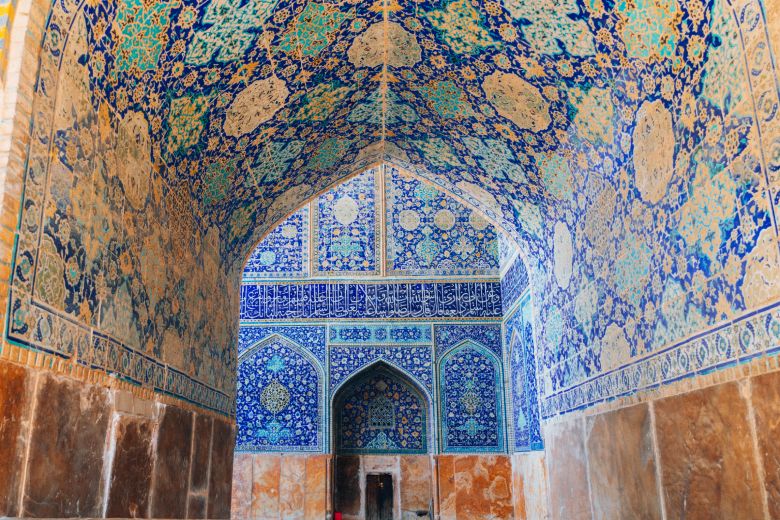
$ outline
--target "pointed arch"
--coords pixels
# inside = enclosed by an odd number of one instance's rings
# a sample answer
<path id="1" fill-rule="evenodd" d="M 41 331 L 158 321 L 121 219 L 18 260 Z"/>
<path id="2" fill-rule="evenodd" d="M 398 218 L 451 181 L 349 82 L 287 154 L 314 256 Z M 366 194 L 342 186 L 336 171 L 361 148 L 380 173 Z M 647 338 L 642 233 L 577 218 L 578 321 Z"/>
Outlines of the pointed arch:
<path id="1" fill-rule="evenodd" d="M 378 359 L 354 373 L 335 389 L 331 398 L 331 411 L 332 423 L 331 434 L 333 453 L 369 454 L 374 453 L 416 454 L 429 453 L 434 445 L 433 433 L 433 403 L 426 389 L 408 373 L 382 359 Z M 382 418 L 373 425 L 374 405 L 381 404 Z M 394 409 L 394 416 L 388 416 L 387 409 Z M 391 429 L 385 421 L 392 421 L 394 425 Z M 349 427 L 350 431 L 344 431 L 343 427 Z M 349 435 L 348 441 L 344 436 Z"/>
<path id="2" fill-rule="evenodd" d="M 238 383 L 236 399 L 237 433 L 236 450 L 252 452 L 325 452 L 324 431 L 324 407 L 326 402 L 325 373 L 319 361 L 307 350 L 295 342 L 279 334 L 272 334 L 247 349 L 238 357 Z"/>
<path id="3" fill-rule="evenodd" d="M 541 435 L 537 369 L 536 342 L 534 338 L 533 313 L 530 291 L 526 289 L 519 297 L 517 306 L 505 319 L 505 336 L 507 340 L 507 374 L 506 381 L 507 403 L 507 417 L 510 422 L 510 450 L 519 452 L 543 449 L 543 443 Z M 522 379 L 518 378 L 518 371 L 521 371 Z"/>
<path id="4" fill-rule="evenodd" d="M 504 452 L 506 448 L 505 437 L 505 422 L 503 416 L 503 366 L 500 358 L 489 349 L 472 340 L 467 339 L 450 348 L 437 362 L 439 394 L 440 451 L 444 453 L 451 452 Z M 459 355 L 471 351 L 476 355 L 469 357 Z M 457 357 L 457 362 L 450 364 Z"/>

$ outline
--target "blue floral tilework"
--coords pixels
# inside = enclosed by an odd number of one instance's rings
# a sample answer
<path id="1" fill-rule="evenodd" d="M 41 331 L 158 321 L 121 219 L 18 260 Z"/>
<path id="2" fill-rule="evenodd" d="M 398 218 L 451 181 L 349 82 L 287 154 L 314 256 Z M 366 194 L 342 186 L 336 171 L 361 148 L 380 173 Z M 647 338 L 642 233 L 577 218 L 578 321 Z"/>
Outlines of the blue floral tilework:
<path id="1" fill-rule="evenodd" d="M 482 324 L 438 324 L 434 325 L 435 335 L 435 341 L 437 356 L 441 356 L 446 353 L 449 349 L 465 341 L 470 340 L 490 349 L 498 356 L 502 356 L 502 347 L 501 326 L 499 322 L 494 323 Z"/>
<path id="2" fill-rule="evenodd" d="M 414 344 L 431 345 L 433 342 L 430 324 L 407 324 L 375 325 L 359 323 L 355 324 L 329 324 L 329 341 L 330 345 L 343 344 Z"/>
<path id="3" fill-rule="evenodd" d="M 326 327 L 322 325 L 241 325 L 239 329 L 239 355 L 258 342 L 272 335 L 277 334 L 289 339 L 310 352 L 324 365 L 326 358 Z"/>
<path id="4" fill-rule="evenodd" d="M 353 374 L 370 364 L 381 361 L 400 369 L 416 381 L 431 394 L 433 390 L 433 365 L 431 347 L 417 346 L 394 346 L 390 347 L 372 346 L 362 346 L 358 347 L 333 347 L 329 348 L 330 358 L 330 380 L 331 392 Z"/>
<path id="5" fill-rule="evenodd" d="M 440 397 L 442 440 L 442 452 L 499 452 L 504 450 L 501 369 L 500 360 L 486 350 L 473 344 L 466 344 L 452 350 L 440 360 Z"/>
<path id="6" fill-rule="evenodd" d="M 236 414 L 238 427 L 236 449 L 240 451 L 323 451 L 322 409 L 323 387 L 323 374 L 313 359 L 288 341 L 277 336 L 251 349 L 240 359 L 238 369 L 237 408 Z"/>
<path id="7" fill-rule="evenodd" d="M 495 228 L 480 214 L 466 207 L 432 186 L 400 172 L 397 168 L 389 167 L 386 174 L 387 208 L 387 273 L 402 275 L 497 275 L 499 266 L 498 236 Z"/>
<path id="8" fill-rule="evenodd" d="M 377 189 L 375 170 L 369 170 L 319 197 L 314 205 L 314 242 L 316 246 L 314 268 L 317 275 L 337 275 L 341 274 L 358 275 L 379 275 L 378 236 L 377 228 L 379 220 L 377 215 L 376 196 Z"/>
<path id="9" fill-rule="evenodd" d="M 427 449 L 427 405 L 425 397 L 396 375 L 384 370 L 378 370 L 352 382 L 339 393 L 334 404 L 337 449 L 339 453 L 375 454 L 388 453 L 425 453 Z"/>
<path id="10" fill-rule="evenodd" d="M 305 206 L 289 217 L 281 224 L 275 228 L 255 247 L 244 268 L 243 276 L 245 280 L 256 278 L 275 278 L 304 277 L 308 275 L 309 265 L 309 207 Z"/>
<path id="11" fill-rule="evenodd" d="M 521 299 L 521 304 L 505 321 L 505 339 L 509 356 L 508 385 L 511 402 L 513 430 L 513 450 L 518 451 L 543 450 L 543 443 L 541 434 L 539 405 L 532 323 L 532 311 L 529 297 L 527 292 Z"/>

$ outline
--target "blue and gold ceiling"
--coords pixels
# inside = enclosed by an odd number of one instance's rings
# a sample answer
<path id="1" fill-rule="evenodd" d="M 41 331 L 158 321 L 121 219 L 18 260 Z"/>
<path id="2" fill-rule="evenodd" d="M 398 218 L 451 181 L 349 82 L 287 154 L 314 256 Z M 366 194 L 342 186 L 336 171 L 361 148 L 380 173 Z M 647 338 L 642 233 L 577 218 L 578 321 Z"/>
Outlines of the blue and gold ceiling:
<path id="1" fill-rule="evenodd" d="M 38 72 L 9 316 L 10 337 L 38 345 L 68 345 L 74 319 L 79 323 L 79 339 L 92 343 L 93 327 L 213 383 L 232 371 L 230 309 L 237 309 L 240 268 L 260 237 L 310 199 L 351 175 L 384 162 L 412 171 L 480 209 L 522 245 L 532 294 L 542 410 L 546 417 L 734 362 L 778 345 L 780 172 L 780 105 L 776 70 L 777 32 L 767 25 L 767 6 L 756 0 L 583 0 L 421 1 L 86 0 L 52 3 Z M 741 332 L 694 342 L 688 339 L 718 335 L 725 322 L 764 339 L 743 344 Z M 367 273 L 377 270 L 376 257 L 356 266 Z M 90 365 L 102 366 L 113 357 L 97 353 Z M 53 325 L 52 307 L 70 316 Z M 331 260 L 326 273 L 344 267 Z"/>
<path id="2" fill-rule="evenodd" d="M 633 107 L 650 97 L 645 111 L 651 122 L 669 120 L 667 105 L 687 93 L 679 85 L 697 85 L 707 45 L 721 37 L 712 31 L 709 11 L 699 1 L 680 3 L 670 0 L 558 2 L 397 0 L 323 2 L 318 0 L 171 0 L 167 1 L 121 0 L 114 2 L 88 1 L 85 7 L 89 36 L 89 64 L 93 83 L 123 117 L 146 119 L 155 164 L 169 176 L 191 181 L 203 215 L 221 227 L 229 251 L 253 240 L 252 222 L 273 222 L 293 210 L 300 199 L 314 194 L 347 174 L 384 159 L 442 175 L 524 233 L 537 234 L 540 215 L 548 205 L 572 199 L 571 169 L 602 168 L 602 151 L 627 147 L 624 137 L 634 122 Z M 713 102 L 724 101 L 724 86 L 712 86 Z"/>

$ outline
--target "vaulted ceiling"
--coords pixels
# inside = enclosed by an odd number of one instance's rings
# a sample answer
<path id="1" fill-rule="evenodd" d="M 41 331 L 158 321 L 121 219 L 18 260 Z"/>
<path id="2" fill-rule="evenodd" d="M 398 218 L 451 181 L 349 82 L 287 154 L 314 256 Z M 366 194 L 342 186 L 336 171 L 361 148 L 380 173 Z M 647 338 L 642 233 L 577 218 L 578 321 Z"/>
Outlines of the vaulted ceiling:
<path id="1" fill-rule="evenodd" d="M 706 46 L 716 41 L 717 22 L 699 1 L 651 0 L 508 0 L 500 1 L 436 0 L 290 0 L 118 0 L 114 2 L 87 0 L 85 8 L 90 70 L 95 87 L 123 117 L 124 131 L 152 142 L 153 161 L 171 181 L 186 180 L 194 192 L 203 217 L 220 225 L 226 249 L 246 256 L 258 234 L 254 222 L 272 223 L 296 208 L 299 202 L 347 176 L 383 159 L 412 168 L 472 196 L 529 241 L 541 232 L 543 215 L 571 204 L 578 171 L 619 171 L 631 150 L 631 130 L 640 118 L 649 137 L 674 150 L 670 105 L 679 105 L 688 85 L 698 89 Z M 671 163 L 662 152 L 660 173 L 651 168 L 646 177 L 671 175 Z"/>

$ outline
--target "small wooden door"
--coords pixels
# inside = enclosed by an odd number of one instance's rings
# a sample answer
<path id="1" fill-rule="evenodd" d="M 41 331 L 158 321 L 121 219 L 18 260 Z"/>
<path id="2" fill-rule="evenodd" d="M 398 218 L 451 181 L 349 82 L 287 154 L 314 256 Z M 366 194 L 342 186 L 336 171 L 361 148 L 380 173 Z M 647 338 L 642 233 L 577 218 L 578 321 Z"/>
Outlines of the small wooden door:
<path id="1" fill-rule="evenodd" d="M 393 482 L 391 474 L 370 474 L 366 476 L 366 520 L 393 520 Z"/>

